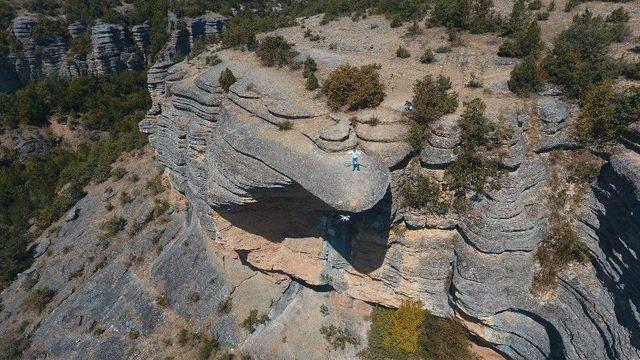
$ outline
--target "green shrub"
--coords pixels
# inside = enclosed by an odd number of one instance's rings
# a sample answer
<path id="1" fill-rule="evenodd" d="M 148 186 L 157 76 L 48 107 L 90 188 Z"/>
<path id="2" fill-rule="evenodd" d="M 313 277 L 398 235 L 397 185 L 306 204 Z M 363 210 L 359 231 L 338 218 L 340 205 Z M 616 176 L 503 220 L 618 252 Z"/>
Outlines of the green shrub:
<path id="1" fill-rule="evenodd" d="M 0 29 L 4 29 L 8 28 L 11 23 L 11 22 L 15 16 L 15 11 L 12 5 L 7 1 L 8 2 L 1 2 L 0 5 Z"/>
<path id="2" fill-rule="evenodd" d="M 477 98 L 465 104 L 465 110 L 459 122 L 461 144 L 457 151 L 457 159 L 453 164 L 449 165 L 445 172 L 445 177 L 448 181 L 449 187 L 459 195 L 466 193 L 467 191 L 484 192 L 488 184 L 493 188 L 498 188 L 497 178 L 499 171 L 497 164 L 483 156 L 481 149 L 491 149 L 497 145 L 499 140 L 496 127 L 484 114 L 486 106 L 481 99 Z"/>
<path id="3" fill-rule="evenodd" d="M 404 35 L 407 37 L 413 37 L 419 35 L 421 35 L 423 32 L 421 28 L 417 22 L 413 22 L 411 26 L 408 27 Z"/>
<path id="4" fill-rule="evenodd" d="M 455 359 L 462 360 L 475 360 L 476 356 L 471 351 L 469 346 L 470 342 L 465 328 L 458 322 L 454 320 L 435 316 L 427 313 L 425 317 L 424 330 L 420 339 L 420 345 L 425 360 Z"/>
<path id="5" fill-rule="evenodd" d="M 537 19 L 540 21 L 545 21 L 549 19 L 550 13 L 547 11 L 543 11 L 545 12 L 539 12 L 537 15 Z"/>
<path id="6" fill-rule="evenodd" d="M 501 25 L 499 17 L 493 12 L 493 0 L 436 0 L 434 7 L 431 13 L 431 24 L 437 26 L 444 26 L 457 28 L 471 31 L 473 33 L 483 33 L 497 30 Z"/>
<path id="7" fill-rule="evenodd" d="M 29 342 L 23 334 L 11 333 L 8 331 L 0 336 L 0 359 L 12 360 L 16 360 L 23 359 L 22 353 L 29 348 Z"/>
<path id="8" fill-rule="evenodd" d="M 198 353 L 198 360 L 206 360 L 210 359 L 212 355 L 218 351 L 220 345 L 217 339 L 204 336 L 201 341 L 200 346 Z"/>
<path id="9" fill-rule="evenodd" d="M 394 17 L 390 22 L 390 27 L 393 28 L 397 28 L 402 26 L 402 22 L 398 17 Z"/>
<path id="10" fill-rule="evenodd" d="M 503 35 L 509 35 L 514 33 L 520 30 L 528 21 L 528 16 L 524 0 L 515 0 L 509 18 L 505 23 L 503 27 Z"/>
<path id="11" fill-rule="evenodd" d="M 477 149 L 481 147 L 490 148 L 494 147 L 498 143 L 495 137 L 496 127 L 484 114 L 486 106 L 481 99 L 476 98 L 464 104 L 465 110 L 461 117 L 459 122 L 460 132 L 460 140 L 463 147 L 471 149 Z"/>
<path id="12" fill-rule="evenodd" d="M 400 58 L 409 58 L 410 56 L 410 52 L 405 48 L 401 46 L 399 46 L 396 52 L 396 56 Z"/>
<path id="13" fill-rule="evenodd" d="M 447 53 L 451 51 L 451 47 L 447 46 L 441 46 L 435 49 L 435 53 Z"/>
<path id="14" fill-rule="evenodd" d="M 580 102 L 581 106 L 580 114 L 576 126 L 576 132 L 578 140 L 585 145 L 594 145 L 601 146 L 609 144 L 616 140 L 626 129 L 628 124 L 637 120 L 640 115 L 640 88 L 634 88 L 630 90 L 629 94 L 619 93 L 613 89 L 613 83 L 609 81 L 605 81 L 592 87 L 583 97 Z"/>
<path id="15" fill-rule="evenodd" d="M 157 174 L 151 178 L 147 181 L 145 187 L 152 193 L 150 194 L 156 195 L 164 191 L 165 187 L 162 182 L 162 174 Z"/>
<path id="16" fill-rule="evenodd" d="M 433 62 L 435 60 L 435 56 L 433 52 L 430 48 L 426 48 L 420 58 L 420 62 L 424 64 L 428 64 Z"/>
<path id="17" fill-rule="evenodd" d="M 640 80 L 640 62 L 632 63 L 623 60 L 619 60 L 620 74 L 624 76 L 626 78 L 630 80 Z"/>
<path id="18" fill-rule="evenodd" d="M 447 203 L 441 198 L 443 197 L 441 189 L 438 183 L 423 175 L 418 175 L 414 181 L 410 180 L 405 183 L 402 189 L 403 206 L 419 209 L 427 208 L 429 210 L 439 214 L 446 212 L 447 208 Z"/>
<path id="19" fill-rule="evenodd" d="M 303 64 L 303 78 L 307 78 L 312 75 L 317 71 L 317 65 L 315 61 L 312 57 L 309 56 L 308 55 Z"/>
<path id="20" fill-rule="evenodd" d="M 116 167 L 111 171 L 111 175 L 118 180 L 122 179 L 126 174 L 128 172 L 122 167 Z"/>
<path id="21" fill-rule="evenodd" d="M 346 106 L 350 110 L 355 110 L 364 108 L 377 107 L 383 100 L 385 95 L 384 90 L 384 85 L 380 82 L 379 75 L 374 65 L 366 65 L 359 68 L 348 65 L 342 65 L 330 73 L 322 86 L 322 91 L 327 97 L 329 107 L 336 109 Z"/>
<path id="22" fill-rule="evenodd" d="M 483 86 L 482 82 L 476 75 L 472 73 L 470 79 L 466 85 L 466 87 L 471 88 L 480 88 Z"/>
<path id="23" fill-rule="evenodd" d="M 568 0 L 565 5 L 564 11 L 566 12 L 570 12 L 572 10 L 577 6 L 583 2 L 583 0 Z"/>
<path id="24" fill-rule="evenodd" d="M 286 120 L 279 122 L 277 125 L 279 130 L 282 131 L 287 131 L 293 129 L 294 125 L 294 123 L 290 120 Z"/>
<path id="25" fill-rule="evenodd" d="M 41 313 L 51 301 L 55 295 L 55 291 L 45 287 L 44 288 L 40 288 L 30 291 L 24 299 L 21 305 L 22 308 L 26 310 L 36 311 L 39 313 Z"/>
<path id="26" fill-rule="evenodd" d="M 606 22 L 613 23 L 621 23 L 628 22 L 630 18 L 630 16 L 628 12 L 622 7 L 619 7 L 616 9 L 606 17 Z"/>
<path id="27" fill-rule="evenodd" d="M 497 183 L 489 181 L 499 173 L 499 169 L 495 163 L 489 161 L 479 154 L 467 149 L 461 149 L 455 162 L 446 169 L 445 175 L 448 182 L 448 186 L 455 191 L 457 195 L 465 194 L 467 191 L 484 192 L 489 184 L 496 189 Z"/>
<path id="28" fill-rule="evenodd" d="M 241 48 L 245 48 L 249 50 L 252 50 L 256 48 L 257 44 L 256 36 L 257 30 L 252 18 L 244 16 L 235 16 L 237 17 L 232 17 L 222 35 L 221 40 L 223 47 Z"/>
<path id="29" fill-rule="evenodd" d="M 516 57 L 520 58 L 528 56 L 537 56 L 541 51 L 543 47 L 540 35 L 540 27 L 537 21 L 531 21 L 521 29 L 512 34 L 512 36 L 508 38 L 503 42 L 498 51 L 498 56 L 509 57 Z"/>
<path id="30" fill-rule="evenodd" d="M 225 92 L 228 92 L 231 85 L 233 85 L 237 80 L 233 73 L 230 69 L 226 68 L 225 70 L 221 72 L 219 79 L 219 83 L 222 88 Z"/>
<path id="31" fill-rule="evenodd" d="M 601 165 L 593 160 L 592 162 L 585 162 L 575 163 L 570 175 L 568 181 L 572 183 L 583 184 L 587 184 L 591 183 L 597 179 L 600 173 Z"/>
<path id="32" fill-rule="evenodd" d="M 535 290 L 555 287 L 557 274 L 572 263 L 583 263 L 587 261 L 589 256 L 589 250 L 585 244 L 580 241 L 576 232 L 575 232 L 568 221 L 562 220 L 556 223 L 550 223 L 548 235 L 546 235 L 536 251 L 535 257 L 540 266 L 540 270 L 534 275 L 534 281 L 533 286 Z"/>
<path id="33" fill-rule="evenodd" d="M 610 24 L 606 23 L 601 16 L 593 16 L 591 12 L 586 11 L 582 14 L 576 15 L 571 26 L 557 36 L 554 42 L 554 48 L 550 56 L 545 59 L 545 69 L 549 76 L 551 81 L 561 86 L 570 97 L 579 97 L 594 84 L 612 77 L 614 69 L 608 56 L 608 47 L 615 39 L 615 35 Z"/>
<path id="34" fill-rule="evenodd" d="M 358 355 L 364 359 L 412 359 L 416 358 L 431 360 L 451 359 L 462 360 L 475 360 L 474 356 L 469 349 L 469 342 L 464 329 L 460 324 L 452 320 L 437 317 L 422 309 L 423 304 L 419 301 L 404 301 L 398 310 L 389 309 L 378 307 L 373 310 L 371 317 L 371 324 L 368 335 L 368 347 Z"/>
<path id="35" fill-rule="evenodd" d="M 269 317 L 265 314 L 258 316 L 258 310 L 252 308 L 249 315 L 240 325 L 249 333 L 253 333 L 259 325 L 263 324 L 269 321 Z"/>
<path id="36" fill-rule="evenodd" d="M 218 309 L 217 310 L 219 314 L 228 314 L 231 312 L 232 306 L 232 298 L 229 296 L 220 301 L 218 305 Z"/>
<path id="37" fill-rule="evenodd" d="M 127 222 L 124 218 L 120 217 L 112 217 L 101 225 L 100 227 L 102 231 L 103 236 L 113 236 L 120 232 L 124 230 Z"/>
<path id="38" fill-rule="evenodd" d="M 307 76 L 305 84 L 306 89 L 312 91 L 317 89 L 320 87 L 319 82 L 317 78 L 314 73 L 312 73 L 308 76 Z"/>
<path id="39" fill-rule="evenodd" d="M 256 53 L 264 66 L 279 66 L 290 65 L 293 61 L 293 59 L 298 53 L 292 50 L 294 44 L 288 43 L 282 36 L 279 35 L 275 36 L 266 36 L 260 43 Z"/>
<path id="40" fill-rule="evenodd" d="M 458 106 L 457 94 L 447 92 L 451 87 L 450 81 L 447 77 L 439 76 L 435 82 L 431 75 L 426 75 L 423 79 L 416 82 L 414 86 L 414 91 L 413 102 L 414 108 L 411 114 L 412 118 L 421 125 L 425 125 L 434 121 L 444 115 L 455 111 Z"/>
<path id="41" fill-rule="evenodd" d="M 425 126 L 417 123 L 413 122 L 410 127 L 408 131 L 406 136 L 405 141 L 410 145 L 417 151 L 421 149 L 424 140 L 426 135 Z"/>
<path id="42" fill-rule="evenodd" d="M 123 205 L 130 204 L 133 200 L 133 198 L 126 192 L 122 192 L 120 195 L 120 201 L 121 205 Z"/>
<path id="43" fill-rule="evenodd" d="M 340 349 L 345 350 L 347 344 L 350 344 L 356 347 L 360 345 L 360 340 L 350 329 L 346 328 L 338 328 L 332 324 L 330 325 L 324 325 L 320 328 L 320 332 L 328 343 L 332 346 L 334 350 Z"/>
<path id="44" fill-rule="evenodd" d="M 84 34 L 77 37 L 72 40 L 70 46 L 69 50 L 70 54 L 76 58 L 84 59 L 92 50 L 92 45 L 90 36 L 88 34 Z"/>
<path id="45" fill-rule="evenodd" d="M 371 126 L 376 126 L 380 124 L 380 119 L 376 116 L 374 115 L 362 122 Z"/>
<path id="46" fill-rule="evenodd" d="M 525 96 L 531 93 L 537 92 L 541 90 L 543 85 L 543 81 L 541 69 L 533 57 L 529 56 L 524 59 L 514 67 L 510 74 L 510 78 L 507 83 L 509 90 L 518 95 Z"/>
<path id="47" fill-rule="evenodd" d="M 528 9 L 531 10 L 539 10 L 542 8 L 542 4 L 541 0 L 533 0 L 528 3 Z"/>
<path id="48" fill-rule="evenodd" d="M 47 17 L 39 16 L 37 21 L 31 29 L 28 36 L 33 40 L 36 45 L 41 46 L 49 45 L 60 39 L 67 41 L 70 37 L 66 24 L 64 22 L 57 20 L 53 20 Z"/>

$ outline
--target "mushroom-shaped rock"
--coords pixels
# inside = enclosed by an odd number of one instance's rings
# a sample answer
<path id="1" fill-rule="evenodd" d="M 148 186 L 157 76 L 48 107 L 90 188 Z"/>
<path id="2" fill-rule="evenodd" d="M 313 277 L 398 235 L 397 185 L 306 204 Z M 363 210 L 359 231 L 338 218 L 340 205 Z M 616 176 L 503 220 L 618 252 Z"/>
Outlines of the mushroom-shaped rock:
<path id="1" fill-rule="evenodd" d="M 236 151 L 257 159 L 273 169 L 291 179 L 335 209 L 352 212 L 360 212 L 371 208 L 383 198 L 390 184 L 390 174 L 388 168 L 376 159 L 364 154 L 360 155 L 361 171 L 352 171 L 349 153 L 328 153 L 321 150 L 307 137 L 296 131 L 279 131 L 272 126 L 253 117 L 238 117 L 226 122 L 222 125 L 223 137 Z"/>

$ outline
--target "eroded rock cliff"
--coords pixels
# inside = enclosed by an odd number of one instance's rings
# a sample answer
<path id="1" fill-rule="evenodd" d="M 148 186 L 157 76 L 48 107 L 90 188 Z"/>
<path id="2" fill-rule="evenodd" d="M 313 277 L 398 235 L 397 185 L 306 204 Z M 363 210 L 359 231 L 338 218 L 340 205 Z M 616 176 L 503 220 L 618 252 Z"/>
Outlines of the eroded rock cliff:
<path id="1" fill-rule="evenodd" d="M 422 65 L 380 56 L 394 51 L 388 39 L 401 35 L 374 18 L 355 23 L 339 22 L 321 30 L 326 38 L 319 44 L 304 39 L 301 28 L 290 28 L 278 32 L 294 41 L 302 56 L 313 55 L 322 74 L 343 62 L 360 64 L 382 60 L 381 74 L 389 93 L 379 108 L 355 114 L 360 120 L 375 115 L 382 121 L 378 126 L 348 121 L 351 115 L 332 113 L 305 88 L 300 74 L 288 70 L 261 67 L 252 54 L 227 50 L 216 53 L 223 62 L 211 68 L 196 60 L 173 65 L 169 62 L 156 64 L 148 76 L 154 104 L 140 128 L 147 133 L 161 163 L 168 168 L 173 185 L 194 207 L 194 214 L 213 241 L 235 252 L 250 266 L 272 274 L 284 274 L 310 285 L 328 285 L 340 293 L 364 301 L 396 307 L 405 298 L 421 299 L 435 315 L 459 317 L 474 335 L 513 359 L 635 359 L 640 356 L 638 345 L 637 287 L 632 280 L 636 275 L 638 180 L 638 154 L 633 147 L 616 149 L 603 167 L 596 183 L 583 187 L 556 180 L 566 175 L 566 165 L 581 159 L 570 131 L 578 114 L 576 106 L 547 91 L 523 102 L 512 95 L 504 85 L 511 65 L 495 58 L 490 37 L 475 36 L 469 47 L 455 49 L 437 61 L 443 65 Z M 431 124 L 431 135 L 417 160 L 408 161 L 413 151 L 403 141 L 406 130 L 401 109 L 421 71 L 440 66 L 440 71 L 452 77 L 455 88 L 469 98 L 481 95 L 487 104 L 487 115 L 511 133 L 500 149 L 501 187 L 470 198 L 467 210 L 440 216 L 404 208 L 399 189 L 411 173 L 420 172 L 442 179 L 442 168 L 455 160 L 460 111 Z M 548 230 L 552 210 L 568 217 L 589 249 L 591 262 L 571 265 L 559 274 L 556 289 L 536 289 L 534 277 L 539 267 L 534 255 Z M 463 90 L 466 75 L 456 73 L 463 63 L 473 71 L 481 68 L 487 81 L 484 93 Z M 364 149 L 362 172 L 351 172 L 347 151 L 358 144 Z M 225 94 L 218 84 L 219 73 L 229 67 L 239 80 Z M 555 210 L 549 194 L 563 192 L 572 201 Z M 294 124 L 291 130 L 280 131 L 278 125 L 288 120 Z M 304 25 L 315 29 L 320 19 L 311 17 Z M 340 222 L 339 214 L 351 214 L 350 222 Z"/>

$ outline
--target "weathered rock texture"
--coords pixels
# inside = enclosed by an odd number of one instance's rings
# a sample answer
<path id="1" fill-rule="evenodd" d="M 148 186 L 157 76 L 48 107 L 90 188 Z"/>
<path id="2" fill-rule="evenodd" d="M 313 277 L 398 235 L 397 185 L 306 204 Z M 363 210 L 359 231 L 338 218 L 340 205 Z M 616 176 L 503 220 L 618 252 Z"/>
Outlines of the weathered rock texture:
<path id="1" fill-rule="evenodd" d="M 36 241 L 39 255 L 32 267 L 1 293 L 0 335 L 8 339 L 18 328 L 31 344 L 22 356 L 27 359 L 43 358 L 82 359 L 181 358 L 197 358 L 199 345 L 178 345 L 178 335 L 181 329 L 200 333 L 220 341 L 221 350 L 260 359 L 289 358 L 304 359 L 317 358 L 336 359 L 353 358 L 361 346 L 335 350 L 327 344 L 319 331 L 321 326 L 331 324 L 347 328 L 364 344 L 369 323 L 364 318 L 370 313 L 371 305 L 334 293 L 312 290 L 281 274 L 268 274 L 246 266 L 241 256 L 214 243 L 202 230 L 195 212 L 175 194 L 166 190 L 154 196 L 144 187 L 147 181 L 164 170 L 152 158 L 152 150 L 147 147 L 145 151 L 121 160 L 129 172 L 127 177 L 88 188 L 88 195 Z M 29 291 L 44 288 L 55 290 L 55 296 L 40 314 L 22 305 Z M 125 230 L 106 237 L 100 225 L 118 215 L 127 219 Z M 250 333 L 240 326 L 253 309 L 270 319 Z M 169 200 L 174 204 L 163 213 L 157 211 L 158 202 Z M 134 200 L 124 205 L 118 201 L 122 193 L 127 193 Z M 128 178 L 135 173 L 141 179 L 133 184 Z M 328 309 L 324 315 L 320 310 L 321 305 Z M 104 206 L 112 203 L 111 211 Z"/>
<path id="2" fill-rule="evenodd" d="M 393 306 L 408 298 L 421 299 L 435 315 L 459 317 L 471 332 L 511 359 L 639 359 L 638 285 L 632 280 L 639 274 L 636 266 L 640 156 L 633 150 L 618 150 L 603 168 L 598 181 L 582 191 L 565 184 L 576 204 L 571 221 L 590 251 L 590 263 L 571 265 L 559 274 L 557 289 L 545 292 L 533 288 L 533 277 L 539 266 L 533 255 L 547 232 L 550 211 L 549 192 L 559 190 L 553 180 L 557 171 L 556 157 L 568 159 L 576 145 L 571 134 L 578 110 L 558 96 L 542 95 L 524 103 L 503 92 L 487 99 L 487 116 L 509 131 L 496 155 L 504 172 L 501 189 L 470 197 L 467 212 L 442 216 L 403 208 L 400 189 L 410 172 L 424 172 L 441 179 L 443 167 L 456 160 L 455 148 L 459 142 L 458 120 L 461 110 L 432 124 L 429 138 L 417 161 L 405 161 L 414 153 L 403 141 L 408 128 L 401 120 L 402 97 L 386 99 L 378 110 L 356 113 L 358 121 L 350 121 L 352 114 L 331 113 L 304 88 L 302 76 L 289 70 L 260 67 L 251 54 L 227 51 L 217 53 L 224 63 L 212 67 L 183 63 L 159 62 L 148 75 L 154 106 L 140 126 L 148 135 L 161 163 L 169 169 L 173 186 L 193 205 L 201 226 L 225 248 L 237 251 L 248 265 L 271 274 L 285 274 L 311 285 L 325 285 L 359 300 Z M 342 58 L 312 44 L 298 43 L 297 51 L 315 56 L 320 74 L 344 60 L 359 61 L 370 48 L 363 39 L 355 39 L 348 49 L 357 53 Z M 221 70 L 229 67 L 238 79 L 227 94 L 221 91 L 217 82 Z M 347 151 L 359 144 L 363 151 L 361 172 L 351 172 Z M 393 66 L 383 65 L 381 78 L 394 79 L 387 71 L 402 71 L 405 64 L 395 59 Z M 299 41 L 300 28 L 280 32 Z M 293 130 L 278 130 L 284 122 L 293 122 Z M 351 220 L 343 223 L 338 215 L 350 211 Z M 375 126 L 368 119 L 375 115 L 379 120 Z M 306 26 L 314 26 L 317 19 L 310 19 Z M 372 25 L 366 22 L 344 27 Z M 411 85 L 412 80 L 397 80 Z"/>
<path id="3" fill-rule="evenodd" d="M 21 43 L 21 51 L 10 54 L 7 64 L 3 64 L 0 70 L 0 91 L 12 90 L 29 81 L 44 76 L 56 75 L 66 77 L 107 74 L 125 70 L 141 70 L 148 59 L 147 48 L 149 41 L 149 23 L 135 25 L 126 30 L 120 25 L 98 22 L 87 30 L 82 24 L 72 23 L 67 26 L 70 37 L 57 36 L 53 42 L 42 45 L 36 45 L 30 33 L 39 18 L 29 15 L 15 17 L 8 31 Z M 189 53 L 195 40 L 204 36 L 215 36 L 222 32 L 228 21 L 226 17 L 211 12 L 199 17 L 182 19 L 188 26 L 186 31 L 179 31 L 175 28 L 171 29 L 171 39 L 159 57 L 169 58 L 176 56 L 183 56 Z M 82 36 L 89 36 L 92 50 L 86 55 L 73 54 L 70 50 L 71 41 Z"/>

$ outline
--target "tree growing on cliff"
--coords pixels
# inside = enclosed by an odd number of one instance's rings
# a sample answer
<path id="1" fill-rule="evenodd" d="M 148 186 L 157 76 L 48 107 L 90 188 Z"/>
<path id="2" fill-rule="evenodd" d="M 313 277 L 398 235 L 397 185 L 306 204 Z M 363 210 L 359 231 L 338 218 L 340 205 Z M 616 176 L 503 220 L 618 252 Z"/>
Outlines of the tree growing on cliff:
<path id="1" fill-rule="evenodd" d="M 458 95 L 455 93 L 450 93 L 451 83 L 449 79 L 440 75 L 436 81 L 431 75 L 427 75 L 422 79 L 417 81 L 414 86 L 414 91 L 413 102 L 414 108 L 411 114 L 412 118 L 421 125 L 425 125 L 432 122 L 446 114 L 453 113 L 458 106 Z"/>
<path id="2" fill-rule="evenodd" d="M 484 115 L 486 106 L 481 99 L 477 98 L 465 103 L 465 110 L 459 122 L 461 131 L 460 137 L 461 145 L 456 149 L 457 155 L 457 160 L 446 169 L 445 177 L 448 181 L 448 186 L 459 195 L 463 195 L 468 191 L 483 192 L 489 184 L 493 189 L 498 187 L 496 179 L 499 174 L 499 170 L 496 162 L 488 158 L 483 154 L 484 150 L 489 150 L 496 146 L 499 140 L 495 125 Z"/>
<path id="3" fill-rule="evenodd" d="M 631 122 L 636 121 L 640 115 L 640 88 L 634 88 L 630 90 L 628 94 L 616 92 L 611 81 L 606 81 L 592 87 L 582 98 L 580 103 L 581 107 L 580 114 L 576 126 L 576 134 L 579 141 L 586 145 L 592 145 L 601 146 L 609 144 L 617 139 L 624 131 Z"/>
<path id="4" fill-rule="evenodd" d="M 233 85 L 237 80 L 233 73 L 229 68 L 225 68 L 225 70 L 221 72 L 220 76 L 219 77 L 219 82 L 220 86 L 224 89 L 225 92 L 228 92 L 231 85 Z"/>
<path id="5" fill-rule="evenodd" d="M 337 109 L 345 106 L 350 110 L 355 110 L 365 108 L 376 107 L 382 102 L 385 96 L 384 89 L 384 85 L 380 82 L 379 75 L 375 65 L 366 65 L 358 68 L 350 65 L 342 65 L 330 73 L 322 86 L 323 93 L 327 96 L 327 101 L 330 108 Z"/>

